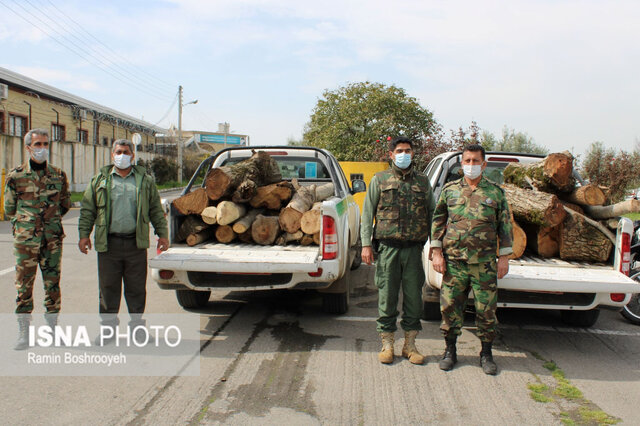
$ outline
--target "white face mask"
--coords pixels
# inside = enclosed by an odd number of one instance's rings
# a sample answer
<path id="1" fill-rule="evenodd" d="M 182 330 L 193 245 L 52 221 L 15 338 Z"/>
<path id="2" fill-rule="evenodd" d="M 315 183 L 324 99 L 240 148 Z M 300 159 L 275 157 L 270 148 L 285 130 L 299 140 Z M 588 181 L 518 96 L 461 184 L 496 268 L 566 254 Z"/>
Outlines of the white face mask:
<path id="1" fill-rule="evenodd" d="M 49 155 L 49 150 L 46 148 L 32 148 L 31 151 L 31 155 L 33 160 L 37 163 L 42 163 L 46 161 L 48 159 Z"/>
<path id="2" fill-rule="evenodd" d="M 114 165 L 119 169 L 126 169 L 130 167 L 131 165 L 131 160 L 132 156 L 125 154 L 121 154 L 117 155 L 114 155 Z"/>
<path id="3" fill-rule="evenodd" d="M 462 166 L 464 174 L 467 178 L 474 180 L 472 179 L 475 179 L 482 175 L 482 165 L 464 165 Z"/>

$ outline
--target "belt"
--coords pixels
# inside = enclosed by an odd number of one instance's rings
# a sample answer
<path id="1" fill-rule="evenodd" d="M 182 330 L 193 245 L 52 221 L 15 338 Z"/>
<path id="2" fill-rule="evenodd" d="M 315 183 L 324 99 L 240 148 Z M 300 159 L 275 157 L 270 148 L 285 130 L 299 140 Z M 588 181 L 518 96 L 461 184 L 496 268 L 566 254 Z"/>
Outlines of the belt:
<path id="1" fill-rule="evenodd" d="M 115 238 L 126 239 L 134 239 L 136 238 L 136 234 L 134 233 L 109 233 L 109 237 Z"/>
<path id="2" fill-rule="evenodd" d="M 423 241 L 406 241 L 386 239 L 380 239 L 379 242 L 389 247 L 398 248 L 407 248 L 419 246 L 423 245 L 426 243 Z"/>

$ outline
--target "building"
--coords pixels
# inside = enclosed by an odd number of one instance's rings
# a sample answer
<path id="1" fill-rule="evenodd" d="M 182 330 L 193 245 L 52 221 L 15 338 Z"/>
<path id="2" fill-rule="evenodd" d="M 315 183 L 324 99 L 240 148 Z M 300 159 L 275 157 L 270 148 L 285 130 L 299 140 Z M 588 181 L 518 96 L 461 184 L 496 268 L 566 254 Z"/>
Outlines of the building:
<path id="1" fill-rule="evenodd" d="M 52 142 L 50 162 L 66 171 L 73 191 L 82 190 L 102 166 L 110 163 L 111 144 L 115 139 L 130 139 L 134 133 L 140 134 L 142 139 L 138 153 L 138 158 L 149 160 L 153 158 L 157 144 L 163 139 L 159 137 L 168 131 L 154 125 L 55 88 L 4 68 L 0 68 L 0 167 L 9 170 L 27 160 L 23 139 L 24 134 L 32 128 L 43 128 L 49 130 Z"/>
<path id="2" fill-rule="evenodd" d="M 229 123 L 218 123 L 218 132 L 206 131 L 182 131 L 183 138 L 187 139 L 186 144 L 195 143 L 204 151 L 215 153 L 225 148 L 230 147 L 246 146 L 250 145 L 250 137 L 247 135 L 235 133 L 230 133 L 230 127 Z"/>

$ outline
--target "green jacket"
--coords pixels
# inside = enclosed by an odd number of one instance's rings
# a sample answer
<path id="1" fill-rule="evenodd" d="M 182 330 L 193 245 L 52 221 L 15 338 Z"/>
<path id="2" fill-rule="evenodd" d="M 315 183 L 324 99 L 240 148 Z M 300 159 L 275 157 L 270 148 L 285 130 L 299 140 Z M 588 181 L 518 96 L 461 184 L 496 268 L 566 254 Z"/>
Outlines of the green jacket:
<path id="1" fill-rule="evenodd" d="M 375 174 L 371 181 L 364 201 L 361 225 L 361 240 L 363 246 L 371 246 L 372 236 L 379 240 L 383 239 L 411 242 L 427 242 L 429 235 L 432 215 L 434 208 L 434 197 L 427 177 L 412 169 L 404 173 L 394 165 L 389 169 Z M 374 217 L 376 223 L 374 232 L 373 227 Z"/>
<path id="2" fill-rule="evenodd" d="M 93 177 L 83 196 L 78 227 L 80 238 L 88 238 L 95 224 L 95 232 L 94 239 L 96 252 L 107 252 L 107 238 L 109 231 L 111 208 L 111 187 L 112 179 L 111 172 L 114 165 L 109 165 L 101 168 L 100 173 Z M 144 167 L 135 165 L 133 169 L 136 182 L 137 196 L 136 241 L 138 249 L 145 249 L 149 247 L 149 221 L 153 224 L 155 234 L 162 238 L 168 238 L 167 222 L 163 212 L 158 191 L 152 178 L 147 174 Z"/>

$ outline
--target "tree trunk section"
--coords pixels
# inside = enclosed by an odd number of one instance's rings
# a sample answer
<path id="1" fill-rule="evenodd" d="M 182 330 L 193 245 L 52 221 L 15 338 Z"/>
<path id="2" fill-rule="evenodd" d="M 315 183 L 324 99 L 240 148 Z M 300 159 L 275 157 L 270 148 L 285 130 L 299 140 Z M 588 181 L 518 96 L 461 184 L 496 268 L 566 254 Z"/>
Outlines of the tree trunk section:
<path id="1" fill-rule="evenodd" d="M 539 191 L 554 193 L 559 192 L 571 192 L 575 186 L 575 180 L 572 175 L 573 167 L 573 156 L 567 151 L 560 153 L 556 153 L 550 154 L 541 161 L 529 164 L 511 163 L 506 167 L 503 173 L 505 183 L 513 184 L 521 188 L 530 188 L 530 182 Z"/>
<path id="2" fill-rule="evenodd" d="M 209 206 L 204 209 L 201 214 L 201 217 L 204 222 L 210 225 L 213 225 L 217 223 L 217 208 L 214 206 Z"/>
<path id="3" fill-rule="evenodd" d="M 316 232 L 318 233 L 314 233 L 312 237 L 313 237 L 313 241 L 316 245 L 320 245 L 320 232 Z"/>
<path id="4" fill-rule="evenodd" d="M 284 181 L 281 182 L 257 188 L 256 193 L 250 201 L 251 206 L 255 208 L 264 207 L 271 210 L 280 210 L 283 202 L 287 202 L 291 199 L 294 190 L 292 185 L 288 182 Z"/>
<path id="5" fill-rule="evenodd" d="M 527 244 L 527 237 L 524 231 L 512 217 L 511 221 L 513 232 L 513 241 L 512 245 L 513 253 L 507 257 L 510 259 L 515 259 L 520 258 L 523 254 L 526 248 Z"/>
<path id="6" fill-rule="evenodd" d="M 267 153 L 263 151 L 253 152 L 253 154 L 250 158 L 229 166 L 225 166 L 212 169 L 208 172 L 205 181 L 205 185 L 207 196 L 214 201 L 226 196 L 233 194 L 232 198 L 238 202 L 242 202 L 250 200 L 256 193 L 257 187 L 281 181 L 282 177 L 277 162 Z"/>
<path id="7" fill-rule="evenodd" d="M 314 197 L 315 202 L 323 201 L 324 200 L 334 195 L 335 191 L 333 183 L 327 183 L 327 184 L 316 186 L 315 191 L 315 199 Z"/>
<path id="8" fill-rule="evenodd" d="M 567 201 L 576 204 L 586 206 L 601 206 L 605 204 L 606 200 L 605 194 L 599 186 L 592 184 L 588 184 L 574 189 L 574 190 L 565 197 Z"/>
<path id="9" fill-rule="evenodd" d="M 250 230 L 252 224 L 256 217 L 264 211 L 264 209 L 251 209 L 247 214 L 236 221 L 233 225 L 233 230 L 238 234 L 242 234 Z"/>
<path id="10" fill-rule="evenodd" d="M 545 258 L 558 257 L 559 253 L 560 230 L 560 226 L 552 227 L 542 227 L 534 225 L 529 225 L 524 227 L 525 232 L 527 235 L 527 246 L 531 251 L 540 256 Z"/>
<path id="11" fill-rule="evenodd" d="M 227 225 L 232 223 L 246 214 L 246 209 L 245 205 L 235 203 L 231 201 L 220 201 L 217 206 L 217 223 L 220 225 Z"/>
<path id="12" fill-rule="evenodd" d="M 279 233 L 278 217 L 274 216 L 268 216 L 258 215 L 253 223 L 251 227 L 251 232 L 253 240 L 258 244 L 263 245 L 269 245 L 273 244 Z"/>
<path id="13" fill-rule="evenodd" d="M 566 213 L 562 204 L 556 195 L 538 191 L 522 189 L 512 185 L 502 185 L 506 195 L 510 208 L 516 219 L 520 222 L 524 222 L 545 227 L 550 227 L 560 225 L 566 216 Z"/>
<path id="14" fill-rule="evenodd" d="M 239 233 L 237 236 L 240 242 L 246 243 L 253 244 L 254 242 L 251 234 L 251 230 L 249 229 L 243 233 Z"/>
<path id="15" fill-rule="evenodd" d="M 191 215 L 186 216 L 179 228 L 176 238 L 178 242 L 185 241 L 187 237 L 191 234 L 195 234 L 209 227 L 199 216 Z"/>
<path id="16" fill-rule="evenodd" d="M 295 209 L 290 207 L 285 207 L 287 208 L 282 209 L 279 216 L 279 223 L 281 228 L 286 232 L 290 233 L 294 233 L 300 229 L 303 213 L 302 213 Z"/>
<path id="17" fill-rule="evenodd" d="M 606 262 L 610 255 L 613 245 L 609 238 L 593 226 L 589 224 L 581 217 L 577 215 L 569 215 L 562 225 L 560 234 L 559 253 L 560 258 L 564 260 L 569 260 L 589 262 Z"/>
<path id="18" fill-rule="evenodd" d="M 300 245 L 304 246 L 308 246 L 314 243 L 314 239 L 313 235 L 305 234 L 304 235 L 300 241 Z"/>
<path id="19" fill-rule="evenodd" d="M 300 230 L 295 233 L 291 234 L 292 233 L 286 233 L 286 232 L 282 234 L 276 239 L 275 244 L 278 245 L 285 245 L 290 242 L 299 242 L 304 235 L 302 231 L 301 232 Z"/>
<path id="20" fill-rule="evenodd" d="M 631 199 L 615 204 L 607 206 L 585 206 L 584 210 L 591 218 L 598 219 L 607 219 L 624 215 L 629 213 L 640 212 L 640 200 Z"/>
<path id="21" fill-rule="evenodd" d="M 580 205 L 565 201 L 562 201 L 561 199 L 561 203 L 566 207 L 572 210 L 581 214 L 584 214 L 584 210 L 583 209 Z"/>
<path id="22" fill-rule="evenodd" d="M 228 225 L 222 225 L 217 227 L 215 234 L 216 240 L 221 243 L 228 243 L 234 240 L 237 234 L 233 231 L 232 227 Z"/>
<path id="23" fill-rule="evenodd" d="M 301 218 L 301 223 L 300 227 L 302 231 L 307 234 L 314 234 L 320 231 L 322 219 L 322 202 L 317 202 L 313 204 L 312 208 L 304 213 Z"/>
<path id="24" fill-rule="evenodd" d="M 174 200 L 173 203 L 174 207 L 183 215 L 196 214 L 200 214 L 207 206 L 209 201 L 205 188 L 199 188 Z"/>
<path id="25" fill-rule="evenodd" d="M 208 240 L 214 235 L 213 228 L 214 227 L 204 228 L 201 232 L 191 234 L 187 236 L 186 241 L 188 246 L 194 246 Z"/>

